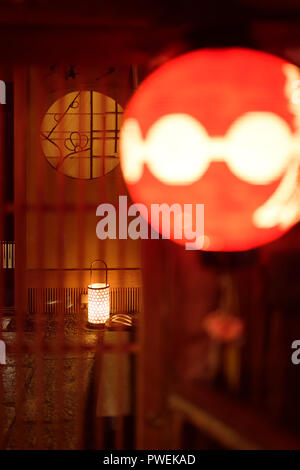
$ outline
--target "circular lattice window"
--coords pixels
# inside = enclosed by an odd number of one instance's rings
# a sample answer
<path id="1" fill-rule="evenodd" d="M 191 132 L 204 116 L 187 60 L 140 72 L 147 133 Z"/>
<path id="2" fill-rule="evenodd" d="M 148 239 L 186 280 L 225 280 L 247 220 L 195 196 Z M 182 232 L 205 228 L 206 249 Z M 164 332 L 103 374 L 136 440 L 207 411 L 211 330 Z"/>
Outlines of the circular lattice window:
<path id="1" fill-rule="evenodd" d="M 48 110 L 43 119 L 41 130 L 41 142 L 44 155 L 53 168 L 71 177 L 77 178 L 92 179 L 106 174 L 113 170 L 119 163 L 119 134 L 123 110 L 121 106 L 113 99 L 98 92 L 92 91 L 79 91 L 69 93 L 56 101 Z"/>

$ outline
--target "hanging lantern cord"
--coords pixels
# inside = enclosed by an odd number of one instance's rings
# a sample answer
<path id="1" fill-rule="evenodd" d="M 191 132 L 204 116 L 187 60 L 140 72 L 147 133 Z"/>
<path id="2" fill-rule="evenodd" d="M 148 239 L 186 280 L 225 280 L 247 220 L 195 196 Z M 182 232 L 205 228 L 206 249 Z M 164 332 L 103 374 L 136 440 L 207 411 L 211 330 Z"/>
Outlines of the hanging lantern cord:
<path id="1" fill-rule="evenodd" d="M 104 260 L 98 259 L 97 259 L 93 261 L 90 266 L 90 284 L 92 284 L 92 275 L 93 267 L 94 263 L 99 262 L 103 263 L 105 267 L 106 275 L 106 281 L 105 283 L 107 287 L 108 283 L 107 284 L 108 277 L 108 269 L 107 265 Z"/>

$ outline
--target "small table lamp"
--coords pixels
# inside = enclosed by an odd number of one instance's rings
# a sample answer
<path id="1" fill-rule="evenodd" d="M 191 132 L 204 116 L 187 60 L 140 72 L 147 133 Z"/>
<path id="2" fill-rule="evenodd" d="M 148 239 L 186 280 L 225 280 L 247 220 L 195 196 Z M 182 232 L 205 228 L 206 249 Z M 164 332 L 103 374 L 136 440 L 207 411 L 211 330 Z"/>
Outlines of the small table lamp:
<path id="1" fill-rule="evenodd" d="M 108 269 L 106 264 L 103 260 L 97 259 L 91 263 L 90 268 L 90 283 L 88 286 L 88 326 L 93 327 L 103 327 L 110 314 L 110 302 L 109 285 L 107 282 L 108 273 L 107 270 Z M 105 283 L 92 283 L 92 269 L 95 262 L 101 262 L 105 265 L 106 273 L 106 279 Z"/>

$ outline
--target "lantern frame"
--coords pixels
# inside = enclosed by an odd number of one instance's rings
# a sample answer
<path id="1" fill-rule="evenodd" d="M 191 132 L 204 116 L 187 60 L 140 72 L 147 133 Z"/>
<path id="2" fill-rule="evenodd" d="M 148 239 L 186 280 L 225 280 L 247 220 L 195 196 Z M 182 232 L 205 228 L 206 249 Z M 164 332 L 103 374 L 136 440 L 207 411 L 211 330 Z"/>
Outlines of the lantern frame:
<path id="1" fill-rule="evenodd" d="M 110 286 L 107 281 L 108 281 L 108 269 L 107 265 L 104 260 L 99 259 L 95 259 L 90 266 L 90 282 L 88 286 L 88 319 L 87 324 L 88 328 L 99 329 L 104 328 L 106 322 L 110 315 Z M 92 283 L 93 266 L 96 262 L 100 262 L 104 264 L 106 274 L 105 283 Z M 102 308 L 92 311 L 92 306 L 97 308 L 97 303 L 100 307 L 102 303 Z M 102 294 L 103 299 L 99 299 L 100 294 Z"/>

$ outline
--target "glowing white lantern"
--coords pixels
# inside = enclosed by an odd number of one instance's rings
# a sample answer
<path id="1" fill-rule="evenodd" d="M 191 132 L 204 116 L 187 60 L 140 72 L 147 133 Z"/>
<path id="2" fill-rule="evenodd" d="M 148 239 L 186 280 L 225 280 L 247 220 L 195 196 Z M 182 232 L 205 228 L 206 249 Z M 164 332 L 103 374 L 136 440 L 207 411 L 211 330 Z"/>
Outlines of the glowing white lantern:
<path id="1" fill-rule="evenodd" d="M 110 311 L 110 306 L 109 285 L 107 282 L 107 267 L 106 263 L 102 260 L 96 260 L 91 263 L 90 270 L 90 283 L 88 286 L 88 324 L 91 326 L 103 326 L 109 317 Z M 92 267 L 95 262 L 101 262 L 105 265 L 106 273 L 106 279 L 105 283 L 92 283 Z"/>

